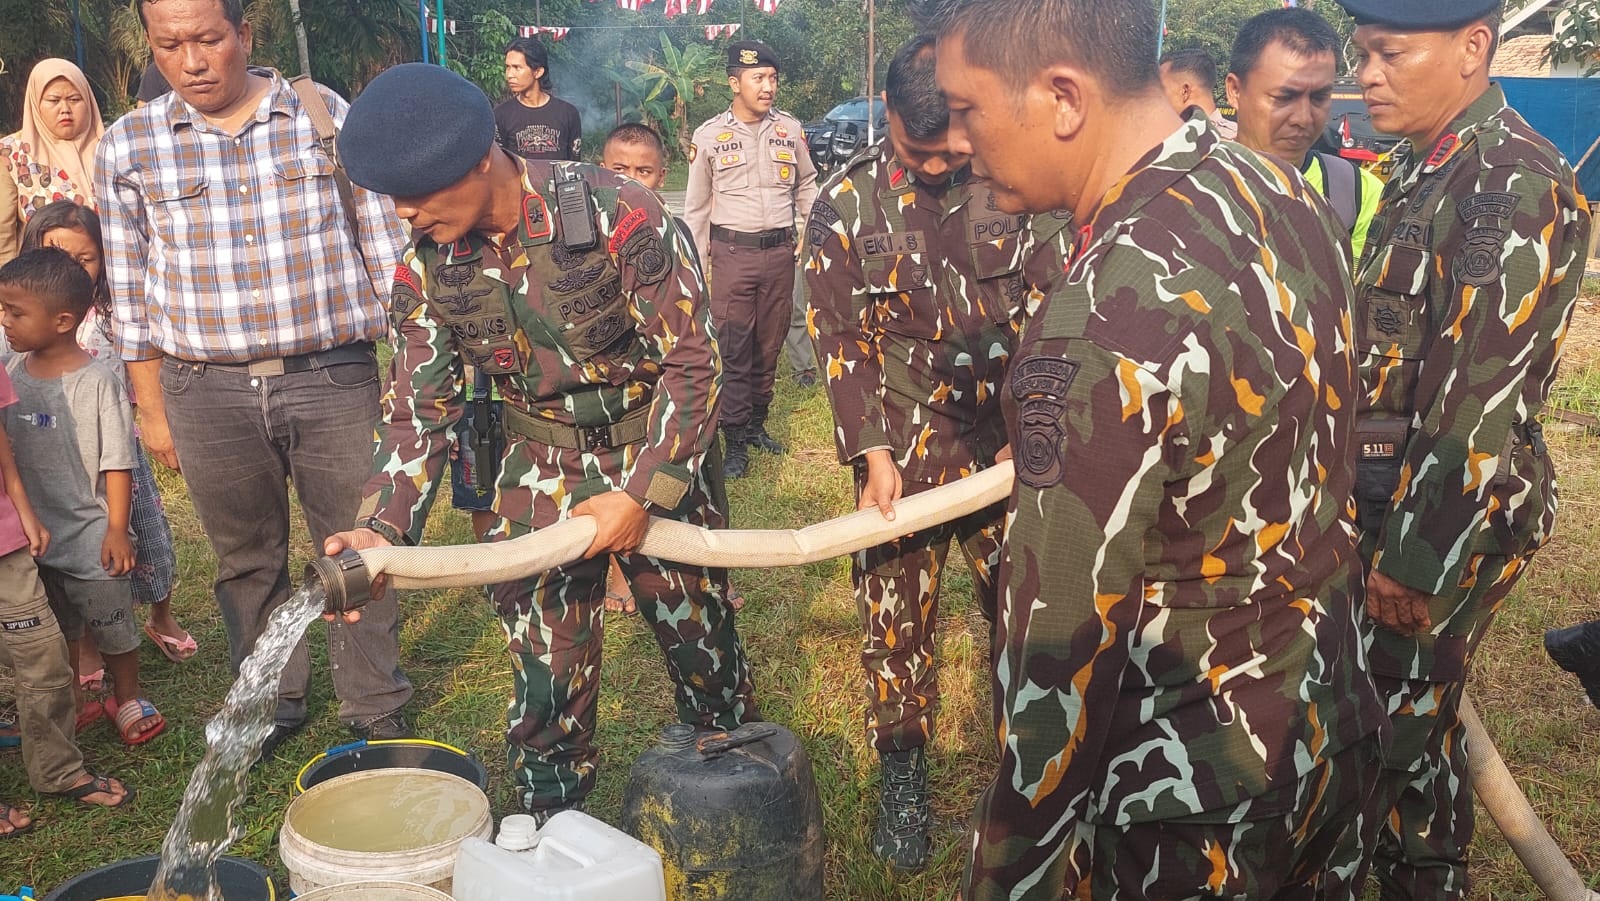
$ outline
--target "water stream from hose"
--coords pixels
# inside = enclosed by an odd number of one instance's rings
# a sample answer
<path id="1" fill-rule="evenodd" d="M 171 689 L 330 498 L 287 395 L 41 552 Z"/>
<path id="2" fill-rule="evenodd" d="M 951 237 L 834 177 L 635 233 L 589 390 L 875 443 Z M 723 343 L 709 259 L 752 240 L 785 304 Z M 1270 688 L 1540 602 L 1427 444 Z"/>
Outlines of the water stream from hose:
<path id="1" fill-rule="evenodd" d="M 307 627 L 322 615 L 325 593 L 319 582 L 308 584 L 275 610 L 227 695 L 223 707 L 206 727 L 207 750 L 189 782 L 178 814 L 164 840 L 160 865 L 147 896 L 148 901 L 223 901 L 214 876 L 214 867 L 224 851 L 244 833 L 234 818 L 245 797 L 249 772 L 272 728 L 282 670 Z"/>

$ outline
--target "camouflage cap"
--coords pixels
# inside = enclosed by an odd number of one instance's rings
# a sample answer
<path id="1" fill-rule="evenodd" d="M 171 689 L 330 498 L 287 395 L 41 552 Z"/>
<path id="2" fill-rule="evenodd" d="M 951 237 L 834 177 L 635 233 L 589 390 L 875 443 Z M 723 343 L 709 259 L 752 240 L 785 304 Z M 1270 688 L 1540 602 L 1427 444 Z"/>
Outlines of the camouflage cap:
<path id="1" fill-rule="evenodd" d="M 1503 0 L 1403 0 L 1336 0 L 1356 21 L 1357 25 L 1380 25 L 1404 30 L 1425 31 L 1440 31 L 1458 28 L 1479 20 L 1503 8 Z"/>

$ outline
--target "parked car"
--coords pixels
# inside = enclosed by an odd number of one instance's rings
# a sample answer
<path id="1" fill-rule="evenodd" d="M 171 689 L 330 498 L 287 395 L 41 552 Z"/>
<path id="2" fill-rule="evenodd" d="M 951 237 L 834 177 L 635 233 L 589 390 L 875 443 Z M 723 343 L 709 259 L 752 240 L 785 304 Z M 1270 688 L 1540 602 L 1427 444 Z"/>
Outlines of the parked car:
<path id="1" fill-rule="evenodd" d="M 822 118 L 803 126 L 812 161 L 819 170 L 827 170 L 847 160 L 866 143 L 868 135 L 869 97 L 859 96 L 837 105 Z M 883 135 L 888 126 L 884 102 L 876 97 L 869 100 L 875 137 Z"/>
<path id="2" fill-rule="evenodd" d="M 1370 115 L 1362 98 L 1361 89 L 1354 79 L 1345 78 L 1336 80 L 1329 124 L 1313 148 L 1318 151 L 1341 156 L 1363 166 L 1376 162 L 1399 143 L 1399 138 L 1379 133 L 1373 126 Z"/>

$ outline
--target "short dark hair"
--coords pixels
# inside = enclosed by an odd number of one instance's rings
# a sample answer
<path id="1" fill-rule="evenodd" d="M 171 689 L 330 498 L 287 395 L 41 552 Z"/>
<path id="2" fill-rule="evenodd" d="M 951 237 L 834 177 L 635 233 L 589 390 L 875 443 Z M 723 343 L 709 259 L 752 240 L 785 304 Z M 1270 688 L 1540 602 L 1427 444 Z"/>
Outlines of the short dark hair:
<path id="1" fill-rule="evenodd" d="M 70 254 L 53 247 L 41 247 L 24 252 L 0 268 L 0 287 L 15 288 L 39 300 L 52 314 L 66 312 L 72 314 L 79 323 L 93 304 L 94 286 L 87 272 Z"/>
<path id="2" fill-rule="evenodd" d="M 226 18 L 236 30 L 243 27 L 244 22 L 244 0 L 216 0 L 220 4 Z M 147 30 L 148 25 L 145 15 L 145 7 L 162 1 L 160 0 L 137 0 L 137 9 L 142 26 Z"/>
<path id="3" fill-rule="evenodd" d="M 1196 86 L 1214 94 L 1218 83 L 1218 74 L 1216 64 L 1208 52 L 1201 48 L 1186 48 L 1173 51 L 1161 57 L 1157 66 L 1170 66 L 1172 73 L 1185 73 L 1193 76 Z"/>
<path id="4" fill-rule="evenodd" d="M 1242 27 L 1233 45 L 1229 69 L 1230 73 L 1242 79 L 1252 73 L 1265 49 L 1275 43 L 1281 44 L 1291 53 L 1305 57 L 1328 53 L 1338 57 L 1340 42 L 1338 34 L 1323 17 L 1312 11 L 1300 8 L 1285 8 L 1265 12 L 1251 18 Z"/>
<path id="5" fill-rule="evenodd" d="M 24 226 L 19 249 L 26 251 L 46 246 L 44 241 L 49 232 L 59 229 L 82 231 L 102 253 L 101 275 L 94 285 L 94 306 L 101 317 L 100 326 L 109 339 L 112 313 L 104 255 L 101 220 L 93 209 L 70 200 L 59 200 L 50 203 L 38 209 Z"/>
<path id="6" fill-rule="evenodd" d="M 885 98 L 888 108 L 894 112 L 908 136 L 915 140 L 924 141 L 936 139 L 945 133 L 949 126 L 948 106 L 936 80 L 936 38 L 930 35 L 919 35 L 904 44 L 895 54 L 888 67 L 885 85 Z"/>
<path id="7" fill-rule="evenodd" d="M 664 164 L 667 160 L 666 144 L 655 130 L 641 123 L 631 122 L 617 126 L 607 136 L 602 144 L 602 156 L 605 148 L 613 143 L 647 146 L 659 153 Z"/>
<path id="8" fill-rule="evenodd" d="M 505 51 L 521 53 L 527 66 L 531 69 L 543 68 L 544 72 L 538 80 L 541 90 L 547 93 L 552 91 L 553 85 L 548 64 L 548 51 L 535 37 L 519 37 L 512 40 Z"/>
<path id="9" fill-rule="evenodd" d="M 921 29 L 944 38 L 960 33 L 969 62 L 994 72 L 1019 87 L 1047 66 L 1068 60 L 1095 75 L 1113 96 L 1132 97 L 1146 92 L 1158 82 L 1155 61 L 1159 39 L 1159 26 L 1154 5 L 1148 0 L 925 0 L 915 14 Z"/>

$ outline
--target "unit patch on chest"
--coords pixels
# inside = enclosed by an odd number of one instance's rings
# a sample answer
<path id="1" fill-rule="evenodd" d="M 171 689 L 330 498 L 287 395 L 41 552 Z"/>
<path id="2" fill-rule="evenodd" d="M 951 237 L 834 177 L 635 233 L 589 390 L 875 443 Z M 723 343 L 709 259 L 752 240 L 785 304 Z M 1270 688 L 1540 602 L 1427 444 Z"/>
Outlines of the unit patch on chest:
<path id="1" fill-rule="evenodd" d="M 440 266 L 436 273 L 436 280 L 442 287 L 454 289 L 456 293 L 450 294 L 440 293 L 434 296 L 433 300 L 440 305 L 452 316 L 467 316 L 482 309 L 479 299 L 491 293 L 492 288 L 483 288 L 471 290 L 466 289 L 476 278 L 480 270 L 475 264 L 467 263 Z"/>

